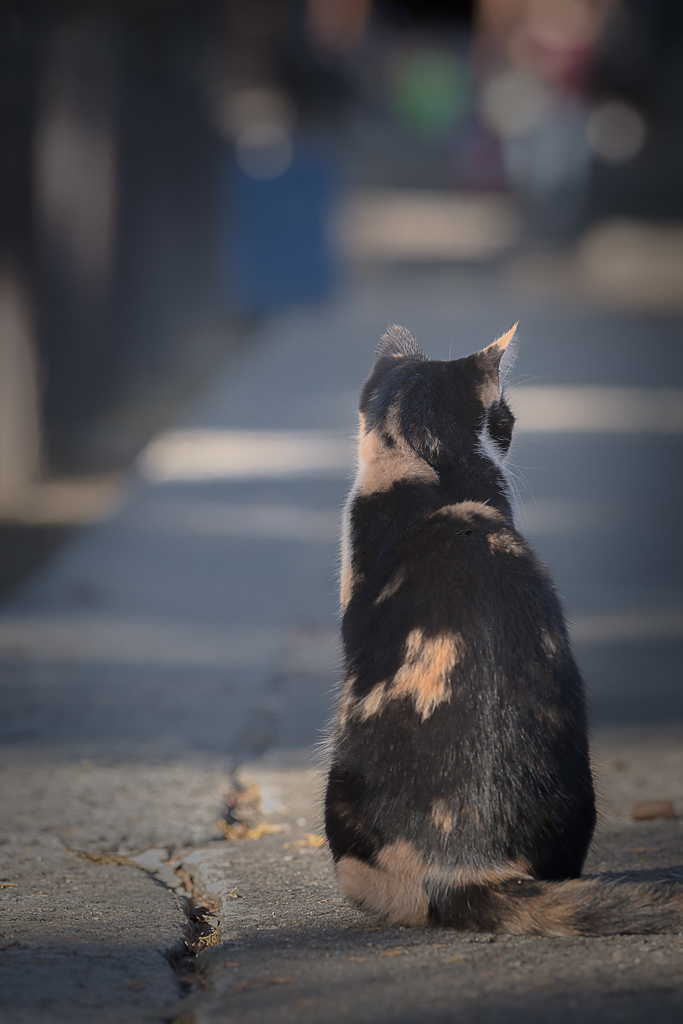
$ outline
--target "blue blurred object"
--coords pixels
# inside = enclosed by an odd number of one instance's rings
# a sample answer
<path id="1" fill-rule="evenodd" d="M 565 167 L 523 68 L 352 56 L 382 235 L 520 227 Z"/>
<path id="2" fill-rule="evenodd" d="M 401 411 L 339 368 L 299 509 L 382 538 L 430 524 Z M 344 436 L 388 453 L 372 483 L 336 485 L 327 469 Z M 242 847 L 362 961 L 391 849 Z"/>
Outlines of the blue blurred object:
<path id="1" fill-rule="evenodd" d="M 250 177 L 232 159 L 225 176 L 228 191 L 227 214 L 223 237 L 226 288 L 233 304 L 246 313 L 262 313 L 284 303 L 303 301 L 319 301 L 329 295 L 334 277 L 334 260 L 329 233 L 329 220 L 338 189 L 338 180 L 333 160 L 318 151 L 296 151 L 289 166 L 282 174 L 269 180 Z"/>

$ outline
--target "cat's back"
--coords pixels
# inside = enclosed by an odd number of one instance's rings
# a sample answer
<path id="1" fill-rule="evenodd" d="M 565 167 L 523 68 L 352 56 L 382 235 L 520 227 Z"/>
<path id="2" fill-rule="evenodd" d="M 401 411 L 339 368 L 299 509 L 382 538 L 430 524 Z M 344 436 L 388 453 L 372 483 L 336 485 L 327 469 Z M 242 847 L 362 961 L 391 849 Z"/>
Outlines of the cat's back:
<path id="1" fill-rule="evenodd" d="M 498 730 L 497 743 L 503 741 L 504 723 L 491 720 L 491 707 L 506 707 L 509 721 L 527 712 L 557 718 L 575 712 L 582 721 L 582 685 L 572 657 L 560 604 L 545 566 L 502 511 L 479 502 L 465 501 L 430 509 L 428 500 L 422 516 L 413 515 L 409 526 L 395 537 L 387 536 L 371 567 L 359 578 L 343 615 L 342 631 L 346 658 L 346 682 L 342 697 L 342 716 L 363 721 L 386 712 L 390 702 L 407 703 L 403 728 L 417 730 L 432 718 L 445 724 L 444 744 L 456 745 L 469 730 L 476 735 L 485 719 Z"/>
<path id="2" fill-rule="evenodd" d="M 413 509 L 408 521 L 391 530 L 376 524 L 381 537 L 374 555 L 356 576 L 351 600 L 344 609 L 345 629 L 360 617 L 392 618 L 398 610 L 406 614 L 411 607 L 427 629 L 448 623 L 454 615 L 479 621 L 512 613 L 522 595 L 533 599 L 537 609 L 551 615 L 557 606 L 552 583 L 545 567 L 531 547 L 515 528 L 511 518 L 496 508 L 481 502 L 471 501 L 435 505 L 430 494 L 425 494 L 424 508 L 418 513 Z M 358 528 L 352 518 L 349 541 L 352 553 L 362 552 L 371 545 L 363 534 L 372 532 L 372 526 Z"/>

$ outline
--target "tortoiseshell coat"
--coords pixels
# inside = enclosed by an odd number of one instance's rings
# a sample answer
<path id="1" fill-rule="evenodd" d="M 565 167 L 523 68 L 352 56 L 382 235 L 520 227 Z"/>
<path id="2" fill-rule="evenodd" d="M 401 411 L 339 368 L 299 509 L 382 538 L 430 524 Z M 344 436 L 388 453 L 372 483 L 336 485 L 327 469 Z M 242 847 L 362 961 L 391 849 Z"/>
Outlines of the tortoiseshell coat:
<path id="1" fill-rule="evenodd" d="M 510 444 L 514 419 L 500 388 L 500 368 L 516 329 L 477 354 L 453 361 L 430 361 L 406 329 L 393 326 L 381 341 L 372 373 L 360 393 L 359 471 L 346 508 L 342 561 L 342 596 L 345 672 L 334 736 L 326 800 L 326 831 L 340 886 L 355 904 L 400 924 L 440 923 L 463 929 L 534 934 L 662 930 L 681 925 L 680 911 L 672 910 L 670 887 L 630 886 L 578 880 L 595 826 L 595 802 L 589 756 L 583 683 L 571 652 L 561 608 L 547 570 L 514 526 L 504 460 Z"/>

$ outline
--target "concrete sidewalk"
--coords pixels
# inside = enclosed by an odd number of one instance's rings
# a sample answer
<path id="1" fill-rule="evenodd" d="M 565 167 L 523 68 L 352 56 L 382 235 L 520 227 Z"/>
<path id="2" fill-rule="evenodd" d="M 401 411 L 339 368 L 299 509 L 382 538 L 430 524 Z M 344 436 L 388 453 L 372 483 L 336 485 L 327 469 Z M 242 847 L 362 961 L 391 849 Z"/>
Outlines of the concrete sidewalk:
<path id="1" fill-rule="evenodd" d="M 211 843 L 182 861 L 197 887 L 215 904 L 220 925 L 220 943 L 202 952 L 195 965 L 195 989 L 180 1006 L 199 1023 L 295 1021 L 364 1022 L 465 1021 L 470 1022 L 583 1021 L 678 1021 L 683 1007 L 683 943 L 680 936 L 626 936 L 565 940 L 467 935 L 434 929 L 389 928 L 347 906 L 336 889 L 327 852 L 309 830 L 319 804 L 320 777 L 291 757 L 271 756 L 243 766 L 238 777 L 252 799 L 239 811 L 246 819 L 284 829 L 253 842 Z M 645 794 L 671 793 L 679 807 L 683 796 L 683 730 L 600 734 L 596 743 L 601 797 L 601 829 L 586 871 L 616 871 L 644 878 L 683 879 L 680 821 L 632 821 L 631 810 Z M 264 815 L 255 800 L 254 789 L 266 794 L 272 811 Z"/>
<path id="2" fill-rule="evenodd" d="M 87 530 L 6 602 L 0 615 L 2 787 L 0 1006 L 8 1022 L 188 1020 L 355 1019 L 371 1021 L 561 1019 L 679 1019 L 681 946 L 670 938 L 548 943 L 525 940 L 488 941 L 438 933 L 390 932 L 350 911 L 337 897 L 317 825 L 311 757 L 329 712 L 338 665 L 336 596 L 337 522 L 349 479 L 357 392 L 371 365 L 373 345 L 391 320 L 406 323 L 435 358 L 467 354 L 522 320 L 517 380 L 528 388 L 580 386 L 593 411 L 626 388 L 656 420 L 661 388 L 676 394 L 683 384 L 683 357 L 677 320 L 580 308 L 556 309 L 504 286 L 495 271 L 399 271 L 351 280 L 339 298 L 320 310 L 294 310 L 272 318 L 214 382 L 186 419 L 149 451 L 116 516 Z M 593 858 L 593 868 L 658 870 L 680 864 L 680 820 L 633 823 L 629 811 L 638 800 L 669 799 L 682 814 L 680 735 L 668 727 L 683 718 L 679 668 L 683 644 L 683 601 L 678 514 L 681 485 L 668 469 L 680 456 L 681 434 L 671 419 L 659 429 L 624 432 L 608 422 L 524 430 L 524 417 L 514 455 L 536 495 L 522 513 L 521 524 L 554 571 L 573 621 L 597 723 L 632 729 L 622 737 L 603 735 L 608 806 L 616 807 Z M 226 797 L 256 832 L 265 823 L 259 838 L 225 837 Z M 184 470 L 188 443 L 202 456 L 202 473 Z M 233 776 L 239 765 L 245 781 L 254 780 L 250 804 Z M 652 494 L 658 495 L 657 529 L 650 527 Z"/>

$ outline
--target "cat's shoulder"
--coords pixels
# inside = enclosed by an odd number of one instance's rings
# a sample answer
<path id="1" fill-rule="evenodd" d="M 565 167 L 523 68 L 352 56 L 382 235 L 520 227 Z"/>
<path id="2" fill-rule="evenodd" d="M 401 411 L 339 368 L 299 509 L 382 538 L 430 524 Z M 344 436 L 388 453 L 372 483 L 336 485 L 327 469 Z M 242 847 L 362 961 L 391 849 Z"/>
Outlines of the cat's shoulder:
<path id="1" fill-rule="evenodd" d="M 447 536 L 458 537 L 466 537 L 476 535 L 484 539 L 491 553 L 509 555 L 516 557 L 532 557 L 537 562 L 537 557 L 531 547 L 517 530 L 509 517 L 498 509 L 486 503 L 474 501 L 464 501 L 459 503 L 444 505 L 425 518 Z"/>

